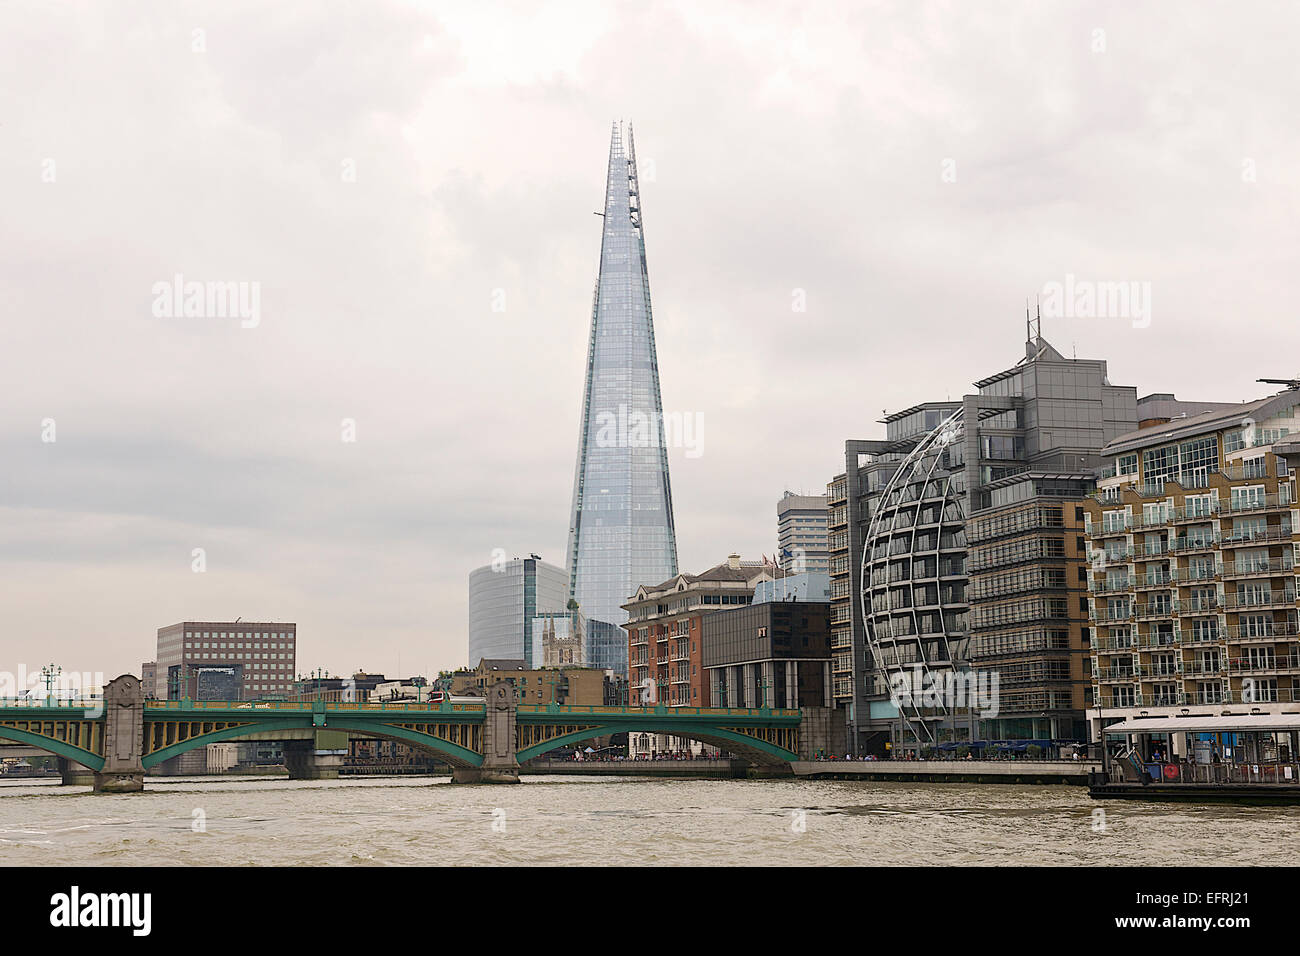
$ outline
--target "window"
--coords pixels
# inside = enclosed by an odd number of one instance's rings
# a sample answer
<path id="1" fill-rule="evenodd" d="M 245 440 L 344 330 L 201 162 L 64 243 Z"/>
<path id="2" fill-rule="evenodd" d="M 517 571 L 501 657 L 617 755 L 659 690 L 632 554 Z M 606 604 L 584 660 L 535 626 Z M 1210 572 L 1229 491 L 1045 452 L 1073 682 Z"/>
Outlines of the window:
<path id="1" fill-rule="evenodd" d="M 1265 503 L 1265 489 L 1263 485 L 1236 487 L 1231 490 L 1231 506 L 1233 510 L 1239 510 L 1260 507 Z"/>

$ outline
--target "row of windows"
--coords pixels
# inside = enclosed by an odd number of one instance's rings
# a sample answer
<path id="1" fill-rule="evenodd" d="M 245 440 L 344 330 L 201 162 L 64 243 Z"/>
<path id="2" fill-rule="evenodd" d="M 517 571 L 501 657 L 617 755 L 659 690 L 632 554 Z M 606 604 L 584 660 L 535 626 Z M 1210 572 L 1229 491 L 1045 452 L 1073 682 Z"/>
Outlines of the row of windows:
<path id="1" fill-rule="evenodd" d="M 262 639 L 260 640 L 292 638 L 296 635 L 292 632 L 279 632 L 275 633 L 259 632 L 192 632 L 186 631 L 185 636 L 187 640 L 195 639 L 204 640 L 214 639 L 223 640 L 230 639 L 243 640 Z"/>

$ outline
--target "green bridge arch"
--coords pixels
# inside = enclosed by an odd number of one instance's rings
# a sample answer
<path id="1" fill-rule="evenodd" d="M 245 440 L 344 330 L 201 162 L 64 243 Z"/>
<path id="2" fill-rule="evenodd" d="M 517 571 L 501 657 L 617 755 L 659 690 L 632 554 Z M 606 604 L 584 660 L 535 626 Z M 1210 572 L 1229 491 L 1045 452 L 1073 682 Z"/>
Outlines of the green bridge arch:
<path id="1" fill-rule="evenodd" d="M 553 750 L 578 744 L 599 737 L 617 733 L 658 733 L 695 740 L 717 746 L 757 764 L 776 765 L 788 763 L 800 759 L 796 753 L 763 740 L 702 721 L 691 721 L 680 718 L 657 721 L 649 714 L 645 718 L 630 722 L 622 721 L 605 723 L 573 732 L 518 750 L 515 758 L 522 764 Z"/>
<path id="2" fill-rule="evenodd" d="M 270 719 L 260 719 L 253 723 L 211 731 L 164 747 L 142 758 L 142 766 L 147 770 L 168 759 L 210 744 L 252 736 L 286 731 L 317 730 L 335 730 L 398 741 L 435 755 L 455 767 L 479 767 L 483 760 L 482 755 L 453 743 L 401 727 L 362 720 L 349 720 L 333 712 L 327 726 L 316 725 L 311 712 L 300 715 Z"/>
<path id="3" fill-rule="evenodd" d="M 101 770 L 106 760 L 103 756 L 84 749 L 53 738 L 6 726 L 0 726 L 0 738 L 32 746 L 57 756 L 68 759 L 97 772 Z"/>

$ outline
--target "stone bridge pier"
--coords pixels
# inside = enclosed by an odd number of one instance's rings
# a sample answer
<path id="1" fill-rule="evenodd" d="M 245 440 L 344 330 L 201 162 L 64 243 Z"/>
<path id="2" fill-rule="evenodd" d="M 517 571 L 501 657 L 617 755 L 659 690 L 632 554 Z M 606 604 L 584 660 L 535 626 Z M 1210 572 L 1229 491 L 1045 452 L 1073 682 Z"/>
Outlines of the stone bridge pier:
<path id="1" fill-rule="evenodd" d="M 819 753 L 834 754 L 847 754 L 847 736 L 843 722 L 835 719 L 835 711 L 828 707 L 805 707 L 800 710 L 801 717 L 799 733 L 799 759 L 806 761 L 815 759 Z"/>
<path id="2" fill-rule="evenodd" d="M 57 764 L 61 778 L 61 785 L 68 786 L 95 786 L 95 772 L 83 765 L 64 757 L 57 757 Z"/>
<path id="3" fill-rule="evenodd" d="M 486 690 L 486 711 L 482 734 L 483 762 L 480 767 L 469 768 L 453 767 L 453 783 L 520 783 L 519 766 L 516 754 L 516 722 L 517 702 L 514 686 L 500 680 Z"/>
<path id="4" fill-rule="evenodd" d="M 143 791 L 144 770 L 142 760 L 144 712 L 144 694 L 140 678 L 127 674 L 110 681 L 104 688 L 105 727 L 104 746 L 105 761 L 100 771 L 93 773 L 93 787 L 96 792 L 122 793 Z"/>
<path id="5" fill-rule="evenodd" d="M 347 731 L 323 731 L 317 730 L 309 739 L 285 740 L 283 744 L 286 768 L 291 780 L 314 780 L 337 779 L 348 751 L 349 737 Z"/>

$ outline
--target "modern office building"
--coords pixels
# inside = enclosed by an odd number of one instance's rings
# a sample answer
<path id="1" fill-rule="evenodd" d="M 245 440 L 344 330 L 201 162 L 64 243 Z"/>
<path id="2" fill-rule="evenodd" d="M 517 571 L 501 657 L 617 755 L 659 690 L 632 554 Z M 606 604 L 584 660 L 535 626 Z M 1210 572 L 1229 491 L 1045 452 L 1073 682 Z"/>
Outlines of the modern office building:
<path id="1" fill-rule="evenodd" d="M 1137 426 L 1137 395 L 1133 388 L 1110 385 L 1105 361 L 1063 357 L 1030 325 L 1023 358 L 1015 365 L 975 383 L 978 392 L 966 395 L 950 412 L 940 402 L 914 407 L 886 418 L 886 443 L 858 443 L 861 451 L 886 460 L 878 472 L 883 486 L 867 494 L 857 513 L 868 518 L 862 538 L 860 585 L 865 649 L 849 658 L 854 668 L 862 661 L 862 681 L 854 680 L 851 742 L 859 749 L 878 749 L 886 731 L 895 748 L 916 750 L 976 739 L 981 730 L 972 708 L 921 697 L 901 698 L 890 691 L 901 679 L 941 687 L 956 677 L 966 680 L 983 664 L 972 648 L 967 566 L 967 521 L 1034 489 L 1032 483 L 993 498 L 1004 479 L 1032 472 L 1049 487 L 1052 482 L 1078 480 L 1099 463 L 1102 445 Z M 898 716 L 886 720 L 888 700 Z M 910 448 L 898 459 L 901 445 Z"/>
<path id="2" fill-rule="evenodd" d="M 831 706 L 831 662 L 829 646 L 829 602 L 769 602 L 704 614 L 701 623 L 702 661 L 709 690 L 708 707 L 761 707 L 790 708 Z"/>
<path id="3" fill-rule="evenodd" d="M 531 666 L 533 655 L 533 620 L 540 612 L 563 612 L 568 600 L 568 576 L 564 570 L 542 560 L 535 553 L 527 558 L 497 561 L 472 571 L 469 576 L 468 629 L 469 664 L 474 667 L 482 658 L 520 658 Z"/>
<path id="4" fill-rule="evenodd" d="M 230 622 L 184 622 L 157 629 L 157 665 L 155 683 L 159 698 L 175 699 L 187 696 L 196 699 L 238 699 L 283 698 L 291 691 L 296 671 L 296 623 L 234 621 Z"/>
<path id="5" fill-rule="evenodd" d="M 709 691 L 703 668 L 703 646 L 700 620 L 711 611 L 752 604 L 755 586 L 783 573 L 776 566 L 763 562 L 743 561 L 733 552 L 725 562 L 698 574 L 680 573 L 662 583 L 641 586 L 624 606 L 628 614 L 627 632 L 629 671 L 629 691 L 634 703 L 653 704 L 662 703 L 671 706 L 707 706 Z M 697 743 L 674 740 L 663 735 L 653 735 L 648 747 L 656 753 L 700 748 Z"/>
<path id="6" fill-rule="evenodd" d="M 829 567 L 829 556 L 827 542 L 827 523 L 828 519 L 827 496 L 799 495 L 787 490 L 777 504 L 778 564 L 789 573 L 816 572 L 826 573 Z"/>
<path id="7" fill-rule="evenodd" d="M 1118 437 L 1106 445 L 1096 496 L 1088 502 L 1086 531 L 1091 555 L 1090 615 L 1097 632 L 1092 649 L 1094 708 L 1088 714 L 1095 740 L 1102 725 L 1133 714 L 1211 716 L 1292 711 L 1300 697 L 1300 605 L 1297 601 L 1296 557 L 1300 554 L 1300 517 L 1294 469 L 1300 464 L 1300 389 L 1293 387 L 1264 399 L 1172 419 Z"/>
<path id="8" fill-rule="evenodd" d="M 1089 684 L 1091 674 L 1084 502 L 1095 486 L 1092 474 L 1061 474 L 1028 470 L 989 484 L 991 506 L 971 517 L 967 524 L 971 666 L 998 675 L 998 713 L 977 719 L 978 740 L 1088 741 L 1083 715 L 1091 699 Z"/>
<path id="9" fill-rule="evenodd" d="M 678 570 L 671 494 L 634 143 L 630 124 L 624 149 L 620 126 L 614 125 L 608 164 L 599 273 L 594 295 L 567 554 L 570 593 L 589 622 L 600 621 L 617 626 L 626 622 L 623 604 L 642 582 L 670 579 Z"/>

